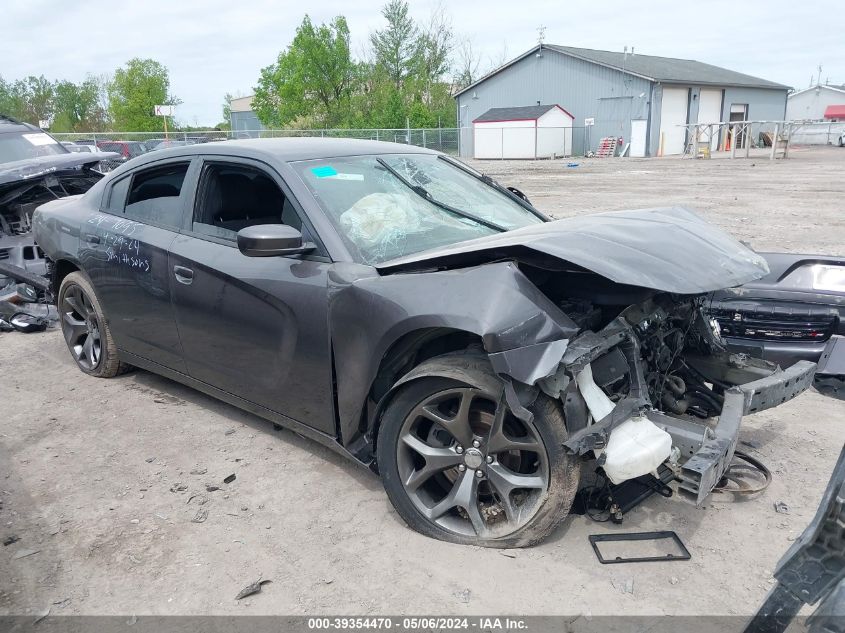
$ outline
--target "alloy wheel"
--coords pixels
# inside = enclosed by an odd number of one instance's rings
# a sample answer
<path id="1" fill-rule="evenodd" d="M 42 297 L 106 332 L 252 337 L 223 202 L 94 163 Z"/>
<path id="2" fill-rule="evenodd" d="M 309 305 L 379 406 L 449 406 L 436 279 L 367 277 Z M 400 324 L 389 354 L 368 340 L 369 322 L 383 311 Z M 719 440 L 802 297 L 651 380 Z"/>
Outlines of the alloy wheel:
<path id="1" fill-rule="evenodd" d="M 86 370 L 95 370 L 102 359 L 102 343 L 100 325 L 93 304 L 83 289 L 77 285 L 70 285 L 64 295 L 60 306 L 62 331 L 69 348 L 78 364 Z"/>
<path id="2" fill-rule="evenodd" d="M 501 395 L 488 394 L 476 388 L 455 388 L 433 394 L 416 406 L 404 421 L 396 448 L 398 471 L 404 490 L 418 511 L 428 520 L 444 529 L 463 535 L 487 538 L 506 536 L 526 525 L 540 509 L 549 484 L 548 456 L 539 434 L 534 426 L 516 418 L 510 411 Z"/>

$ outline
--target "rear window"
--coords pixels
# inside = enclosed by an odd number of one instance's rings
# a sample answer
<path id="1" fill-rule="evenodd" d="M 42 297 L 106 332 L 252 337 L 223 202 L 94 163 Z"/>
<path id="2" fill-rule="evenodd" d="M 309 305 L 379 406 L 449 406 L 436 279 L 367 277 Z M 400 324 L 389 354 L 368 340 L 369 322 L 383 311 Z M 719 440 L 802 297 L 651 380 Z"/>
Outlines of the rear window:
<path id="1" fill-rule="evenodd" d="M 127 143 L 130 157 L 135 157 L 145 153 L 146 147 L 141 143 L 139 142 Z"/>
<path id="2" fill-rule="evenodd" d="M 122 155 L 126 156 L 127 154 L 125 145 L 123 143 L 113 142 L 101 142 L 96 145 L 103 151 L 108 152 L 116 152 Z"/>
<path id="3" fill-rule="evenodd" d="M 13 162 L 51 155 L 56 155 L 69 153 L 67 149 L 49 135 L 43 132 L 33 131 L 32 132 L 0 134 L 0 163 Z"/>
<path id="4" fill-rule="evenodd" d="M 137 172 L 132 179 L 124 211 L 125 215 L 140 222 L 158 224 L 178 228 L 182 223 L 182 211 L 181 196 L 183 183 L 189 167 L 189 162 L 170 164 Z"/>

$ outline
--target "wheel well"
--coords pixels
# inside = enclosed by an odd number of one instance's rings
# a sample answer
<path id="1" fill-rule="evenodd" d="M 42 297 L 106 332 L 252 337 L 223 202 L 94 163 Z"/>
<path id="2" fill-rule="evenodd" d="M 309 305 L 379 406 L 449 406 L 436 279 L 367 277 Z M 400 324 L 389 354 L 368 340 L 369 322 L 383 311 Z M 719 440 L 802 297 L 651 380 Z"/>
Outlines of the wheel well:
<path id="1" fill-rule="evenodd" d="M 72 272 L 78 271 L 79 267 L 67 260 L 57 260 L 52 267 L 52 288 L 54 296 L 58 299 L 58 292 L 62 282 L 65 277 Z"/>
<path id="2" fill-rule="evenodd" d="M 381 360 L 378 371 L 370 389 L 368 400 L 368 415 L 363 416 L 361 432 L 367 434 L 368 426 L 371 430 L 369 434 L 375 447 L 379 421 L 376 417 L 376 407 L 399 379 L 421 363 L 433 357 L 452 352 L 475 348 L 483 349 L 481 337 L 471 332 L 449 328 L 426 328 L 411 332 L 403 336 L 392 345 Z"/>

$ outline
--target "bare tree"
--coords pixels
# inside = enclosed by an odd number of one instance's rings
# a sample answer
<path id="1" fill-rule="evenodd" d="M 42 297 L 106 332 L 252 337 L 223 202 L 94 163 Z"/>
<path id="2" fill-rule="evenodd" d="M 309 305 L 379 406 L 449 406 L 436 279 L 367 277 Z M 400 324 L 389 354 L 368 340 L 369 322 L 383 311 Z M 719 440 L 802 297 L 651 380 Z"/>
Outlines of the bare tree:
<path id="1" fill-rule="evenodd" d="M 457 90 L 463 89 L 477 80 L 481 76 L 479 71 L 481 62 L 480 56 L 474 47 L 473 41 L 469 38 L 464 38 L 457 46 L 455 52 L 455 71 L 453 82 Z"/>
<path id="2" fill-rule="evenodd" d="M 423 93 L 425 103 L 429 104 L 433 85 L 441 80 L 451 69 L 452 64 L 451 55 L 455 48 L 455 39 L 452 21 L 442 0 L 440 0 L 433 8 L 427 24 L 420 32 L 417 42 L 417 48 L 415 56 L 417 74 L 423 83 Z"/>
<path id="3" fill-rule="evenodd" d="M 507 42 L 503 40 L 502 47 L 496 55 L 492 55 L 488 58 L 489 66 L 488 72 L 495 70 L 507 63 L 510 59 Z"/>

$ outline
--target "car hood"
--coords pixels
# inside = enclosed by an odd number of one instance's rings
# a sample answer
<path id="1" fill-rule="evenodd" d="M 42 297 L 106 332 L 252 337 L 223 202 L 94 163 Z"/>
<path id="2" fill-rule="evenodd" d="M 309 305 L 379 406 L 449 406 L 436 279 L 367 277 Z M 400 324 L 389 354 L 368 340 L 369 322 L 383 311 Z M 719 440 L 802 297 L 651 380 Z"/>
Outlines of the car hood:
<path id="1" fill-rule="evenodd" d="M 53 172 L 65 170 L 87 165 L 92 165 L 104 160 L 118 158 L 119 154 L 112 152 L 103 152 L 96 154 L 70 153 L 44 156 L 18 161 L 4 163 L 0 164 L 0 186 L 2 186 L 43 176 Z"/>
<path id="2" fill-rule="evenodd" d="M 434 249 L 391 260 L 375 266 L 380 273 L 410 272 L 427 269 L 465 267 L 502 259 L 536 259 L 537 255 L 550 256 L 599 274 L 615 282 L 679 294 L 697 294 L 740 285 L 760 278 L 768 273 L 767 261 L 725 232 L 704 220 L 691 210 L 680 207 L 671 207 L 593 214 L 548 222 Z"/>

